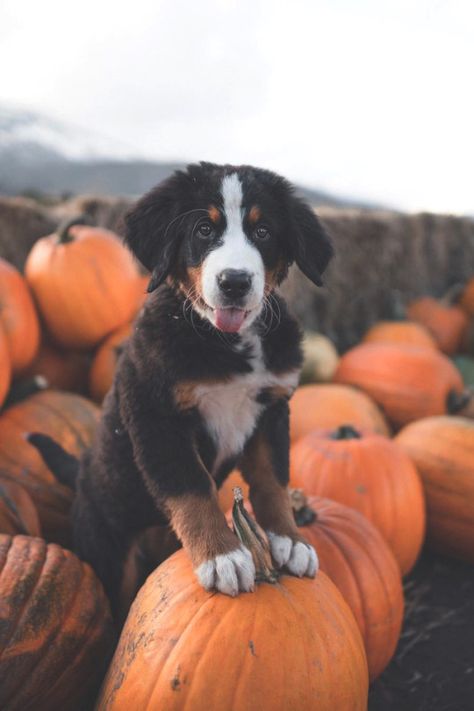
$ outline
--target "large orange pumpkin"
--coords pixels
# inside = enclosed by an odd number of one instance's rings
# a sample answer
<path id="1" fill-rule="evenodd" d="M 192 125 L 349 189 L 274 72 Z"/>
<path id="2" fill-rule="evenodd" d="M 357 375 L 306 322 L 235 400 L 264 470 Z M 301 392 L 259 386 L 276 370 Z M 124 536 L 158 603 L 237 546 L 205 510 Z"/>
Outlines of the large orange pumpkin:
<path id="1" fill-rule="evenodd" d="M 9 390 L 11 379 L 11 366 L 10 357 L 7 340 L 3 328 L 0 322 L 0 409 L 2 406 Z"/>
<path id="2" fill-rule="evenodd" d="M 131 254 L 111 231 L 68 222 L 57 234 L 40 239 L 32 248 L 25 266 L 25 273 L 49 332 L 58 344 L 67 348 L 86 348 L 93 347 L 114 330 L 131 319 L 137 308 L 137 291 L 138 271 Z"/>
<path id="3" fill-rule="evenodd" d="M 304 497 L 302 490 L 292 490 L 296 521 L 306 539 L 317 551 L 321 570 L 334 582 L 350 607 L 359 626 L 364 642 L 368 660 L 369 674 L 371 681 L 381 674 L 392 657 L 398 642 L 403 616 L 404 599 L 399 567 L 388 545 L 374 525 L 354 509 L 331 500 L 318 497 Z"/>
<path id="4" fill-rule="evenodd" d="M 382 321 L 373 325 L 365 334 L 362 340 L 363 343 L 384 343 L 408 345 L 433 349 L 437 349 L 438 347 L 434 339 L 423 325 L 410 321 Z"/>
<path id="5" fill-rule="evenodd" d="M 397 435 L 396 442 L 413 460 L 421 476 L 425 492 L 427 511 L 427 541 L 439 551 L 453 555 L 474 563 L 474 421 L 460 417 L 441 416 L 422 419 L 407 426 Z"/>
<path id="6" fill-rule="evenodd" d="M 431 297 L 421 297 L 407 306 L 407 317 L 412 320 L 426 327 L 433 337 L 441 351 L 449 355 L 456 353 L 460 347 L 463 336 L 468 324 L 468 317 L 460 307 Z"/>
<path id="7" fill-rule="evenodd" d="M 35 506 L 27 490 L 20 484 L 9 477 L 3 475 L 0 470 L 0 533 L 13 535 L 18 534 L 24 534 L 32 536 L 41 536 L 41 531 L 38 514 Z"/>
<path id="8" fill-rule="evenodd" d="M 269 711 L 275 709 L 282 711 L 359 711 L 366 710 L 368 678 L 366 658 L 361 637 L 352 613 L 334 584 L 321 572 L 312 580 L 284 576 L 276 583 L 261 582 L 253 593 L 244 593 L 235 598 L 207 592 L 198 583 L 187 554 L 181 550 L 161 565 L 148 579 L 133 603 L 97 704 L 98 711 L 147 708 L 179 711 L 185 707 L 197 711 Z"/>
<path id="9" fill-rule="evenodd" d="M 82 351 L 65 350 L 50 342 L 48 338 L 44 336 L 40 344 L 40 348 L 34 361 L 24 374 L 25 378 L 32 378 L 36 376 L 43 376 L 50 388 L 83 394 L 87 392 L 87 388 L 91 359 L 90 355 Z"/>
<path id="10" fill-rule="evenodd" d="M 132 324 L 128 323 L 121 327 L 107 338 L 100 346 L 95 354 L 89 374 L 89 390 L 92 397 L 95 401 L 101 403 L 110 388 L 112 384 L 118 359 L 123 349 L 124 343 L 130 336 L 132 332 Z"/>
<path id="11" fill-rule="evenodd" d="M 14 267 L 4 260 L 0 258 L 0 322 L 3 327 L 7 341 L 13 373 L 17 374 L 23 371 L 31 364 L 39 347 L 40 333 L 40 328 L 35 306 L 25 279 Z"/>
<path id="12" fill-rule="evenodd" d="M 425 348 L 386 344 L 369 344 L 358 345 L 347 352 L 341 359 L 335 375 L 335 382 L 360 388 L 375 400 L 395 426 L 401 426 L 409 422 L 426 416 L 457 412 L 466 405 L 467 400 L 461 375 L 451 361 L 441 353 Z"/>
<path id="13" fill-rule="evenodd" d="M 389 428 L 383 415 L 376 404 L 364 393 L 352 387 L 332 384 L 315 384 L 303 386 L 298 388 L 290 401 L 290 440 L 295 441 L 314 429 L 323 428 L 335 428 L 342 424 L 349 423 L 363 430 L 372 431 L 387 435 L 389 434 Z"/>
<path id="14" fill-rule="evenodd" d="M 362 434 L 351 427 L 343 426 L 334 432 L 324 431 L 313 431 L 293 445 L 290 455 L 291 485 L 303 489 L 307 495 L 323 496 L 352 507 L 367 517 L 377 527 L 392 550 L 403 574 L 407 573 L 413 566 L 419 554 L 424 539 L 425 523 L 425 506 L 421 481 L 411 460 L 397 444 L 385 437 L 372 433 Z"/>
<path id="15" fill-rule="evenodd" d="M 83 563 L 72 553 L 54 544 L 47 545 L 42 539 L 19 536 L 0 535 L 0 707 L 6 711 L 51 711 L 56 708 L 77 711 L 90 706 L 84 706 L 86 701 L 90 704 L 105 668 L 113 643 L 113 632 L 108 603 L 99 582 L 88 565 Z"/>
<path id="16" fill-rule="evenodd" d="M 49 435 L 65 447 L 71 454 L 79 456 L 90 444 L 94 435 L 100 412 L 96 405 L 78 395 L 51 391 L 44 391 L 33 395 L 5 410 L 0 417 L 0 466 L 4 474 L 22 483 L 30 494 L 37 507 L 45 539 L 70 544 L 70 530 L 69 511 L 73 495 L 70 489 L 58 483 L 41 458 L 36 449 L 25 440 L 25 434 L 32 432 L 41 432 Z"/>

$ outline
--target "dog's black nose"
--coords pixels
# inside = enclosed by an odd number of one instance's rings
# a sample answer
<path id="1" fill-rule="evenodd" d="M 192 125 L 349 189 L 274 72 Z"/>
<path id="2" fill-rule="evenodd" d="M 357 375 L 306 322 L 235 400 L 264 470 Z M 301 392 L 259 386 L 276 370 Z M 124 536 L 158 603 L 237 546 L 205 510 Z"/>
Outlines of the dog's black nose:
<path id="1" fill-rule="evenodd" d="M 217 281 L 220 289 L 228 298 L 237 298 L 245 296 L 249 290 L 251 285 L 251 275 L 245 270 L 227 269 L 218 274 Z"/>

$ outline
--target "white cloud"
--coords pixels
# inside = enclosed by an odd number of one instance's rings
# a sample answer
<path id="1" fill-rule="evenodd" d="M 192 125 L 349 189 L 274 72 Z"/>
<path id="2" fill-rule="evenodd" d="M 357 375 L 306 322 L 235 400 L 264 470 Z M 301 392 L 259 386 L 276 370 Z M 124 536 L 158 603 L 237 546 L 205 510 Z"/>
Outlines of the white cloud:
<path id="1" fill-rule="evenodd" d="M 22 103 L 135 145 L 143 153 L 156 158 L 209 159 L 226 162 L 248 162 L 268 166 L 307 184 L 407 208 L 474 212 L 471 172 L 474 163 L 472 73 L 474 54 L 472 31 L 474 12 L 470 0 L 384 0 L 294 0 L 292 4 L 278 0 L 202 0 L 197 4 L 182 0 L 136 0 L 123 6 L 115 2 L 85 0 L 78 6 L 54 0 L 6 0 L 0 13 L 0 62 L 3 69 L 0 99 Z"/>

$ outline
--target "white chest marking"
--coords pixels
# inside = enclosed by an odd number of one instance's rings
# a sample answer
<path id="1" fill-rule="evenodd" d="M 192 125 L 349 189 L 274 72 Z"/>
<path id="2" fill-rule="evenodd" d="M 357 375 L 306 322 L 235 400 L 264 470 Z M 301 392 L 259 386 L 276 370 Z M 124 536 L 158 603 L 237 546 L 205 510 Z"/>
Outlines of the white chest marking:
<path id="1" fill-rule="evenodd" d="M 240 454 L 246 442 L 253 432 L 258 418 L 265 406 L 257 401 L 257 394 L 264 388 L 277 387 L 286 388 L 290 395 L 297 386 L 299 371 L 294 370 L 281 374 L 273 373 L 265 369 L 260 339 L 250 335 L 244 345 L 252 344 L 254 356 L 251 360 L 252 373 L 234 376 L 231 380 L 221 383 L 197 386 L 194 393 L 198 409 L 217 448 L 217 454 L 212 473 L 216 473 L 222 463 L 228 458 Z"/>

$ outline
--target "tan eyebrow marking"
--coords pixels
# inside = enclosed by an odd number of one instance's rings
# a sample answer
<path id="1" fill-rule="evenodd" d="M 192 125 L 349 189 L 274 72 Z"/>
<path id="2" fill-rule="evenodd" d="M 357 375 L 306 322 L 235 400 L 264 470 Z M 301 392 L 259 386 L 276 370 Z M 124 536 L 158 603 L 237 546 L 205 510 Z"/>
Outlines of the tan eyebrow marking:
<path id="1" fill-rule="evenodd" d="M 212 205 L 208 207 L 208 213 L 211 220 L 215 224 L 219 222 L 220 218 L 220 212 L 216 206 Z"/>
<path id="2" fill-rule="evenodd" d="M 259 220 L 261 216 L 261 212 L 259 207 L 255 205 L 250 209 L 248 216 L 248 219 L 250 223 L 254 224 Z"/>

